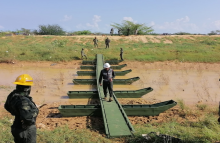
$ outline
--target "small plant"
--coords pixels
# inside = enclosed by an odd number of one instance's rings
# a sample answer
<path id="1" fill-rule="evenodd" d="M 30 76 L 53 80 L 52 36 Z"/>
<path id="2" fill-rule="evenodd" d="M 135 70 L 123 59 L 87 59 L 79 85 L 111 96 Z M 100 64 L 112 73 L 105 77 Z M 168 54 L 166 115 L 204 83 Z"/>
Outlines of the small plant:
<path id="1" fill-rule="evenodd" d="M 181 109 L 182 110 L 186 109 L 185 102 L 184 103 L 183 99 L 179 99 L 178 102 L 179 105 Z"/>
<path id="2" fill-rule="evenodd" d="M 51 42 L 52 45 L 58 47 L 65 47 L 67 42 L 69 41 L 67 40 L 55 40 Z"/>
<path id="3" fill-rule="evenodd" d="M 207 105 L 205 104 L 197 104 L 196 107 L 200 110 L 204 111 L 207 107 Z"/>

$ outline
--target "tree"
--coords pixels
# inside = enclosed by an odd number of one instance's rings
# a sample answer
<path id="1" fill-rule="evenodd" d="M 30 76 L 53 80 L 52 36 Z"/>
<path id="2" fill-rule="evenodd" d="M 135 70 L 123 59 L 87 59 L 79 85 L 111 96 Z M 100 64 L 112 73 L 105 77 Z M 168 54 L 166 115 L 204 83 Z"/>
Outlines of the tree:
<path id="1" fill-rule="evenodd" d="M 80 35 L 87 35 L 91 34 L 91 31 L 87 30 L 82 30 L 84 31 L 76 31 L 71 34 Z"/>
<path id="2" fill-rule="evenodd" d="M 193 35 L 191 33 L 185 32 L 176 32 L 178 33 L 174 33 L 174 35 Z"/>
<path id="3" fill-rule="evenodd" d="M 210 35 L 216 35 L 220 34 L 220 30 L 215 30 L 217 31 L 212 31 L 209 33 L 207 34 Z"/>
<path id="4" fill-rule="evenodd" d="M 122 24 L 115 23 L 111 25 L 113 27 L 117 29 L 121 29 L 121 33 L 124 35 L 127 35 L 127 31 L 128 27 L 130 30 L 129 34 L 133 35 L 136 29 L 138 29 L 138 33 L 136 34 L 140 35 L 144 35 L 149 34 L 149 33 L 155 31 L 151 28 L 153 27 L 149 27 L 144 24 L 140 24 L 125 20 L 122 23 Z"/>
<path id="5" fill-rule="evenodd" d="M 58 25 L 39 25 L 39 29 L 38 34 L 41 35 L 64 35 L 65 33 L 65 31 Z"/>

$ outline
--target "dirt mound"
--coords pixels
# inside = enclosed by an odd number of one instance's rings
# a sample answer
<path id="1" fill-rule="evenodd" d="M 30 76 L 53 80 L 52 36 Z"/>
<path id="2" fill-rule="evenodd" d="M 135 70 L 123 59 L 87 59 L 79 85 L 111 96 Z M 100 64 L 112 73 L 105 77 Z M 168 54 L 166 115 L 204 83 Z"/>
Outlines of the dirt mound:
<path id="1" fill-rule="evenodd" d="M 125 104 L 132 105 L 138 104 L 136 105 L 145 104 L 154 104 L 160 102 L 156 100 L 151 99 L 153 100 L 138 99 L 118 99 L 119 103 L 123 105 Z"/>
<path id="2" fill-rule="evenodd" d="M 67 102 L 65 103 L 57 103 L 47 104 L 41 107 L 39 110 L 40 111 L 37 120 L 37 127 L 40 129 L 46 129 L 51 130 L 56 128 L 56 127 L 68 125 L 70 129 L 74 129 L 81 128 L 81 129 L 90 128 L 96 130 L 100 132 L 104 132 L 104 123 L 102 117 L 89 117 L 85 116 L 79 117 L 61 117 L 63 116 L 59 113 L 58 106 L 61 105 L 69 105 L 72 103 Z M 165 120 L 163 119 L 168 119 L 179 113 L 179 109 L 177 108 L 173 108 L 162 114 L 159 116 L 155 116 L 145 117 L 143 116 L 139 117 L 135 116 L 129 117 L 130 120 L 132 124 L 143 124 L 154 121 L 159 122 Z M 150 101 L 142 99 L 119 99 L 120 104 L 134 104 L 132 105 L 139 104 L 151 104 L 158 103 L 155 101 Z M 94 101 L 90 103 L 98 103 Z"/>
<path id="3" fill-rule="evenodd" d="M 96 130 L 103 131 L 104 131 L 104 125 L 103 121 L 101 117 L 89 117 L 85 116 L 79 117 L 61 117 L 63 116 L 59 113 L 58 106 L 61 105 L 71 105 L 68 103 L 53 103 L 51 104 L 47 104 L 39 109 L 39 114 L 37 120 L 37 128 L 42 129 L 46 129 L 51 130 L 56 128 L 57 127 L 68 125 L 69 128 L 71 129 L 75 129 L 79 128 L 83 129 L 88 128 L 92 128 Z"/>

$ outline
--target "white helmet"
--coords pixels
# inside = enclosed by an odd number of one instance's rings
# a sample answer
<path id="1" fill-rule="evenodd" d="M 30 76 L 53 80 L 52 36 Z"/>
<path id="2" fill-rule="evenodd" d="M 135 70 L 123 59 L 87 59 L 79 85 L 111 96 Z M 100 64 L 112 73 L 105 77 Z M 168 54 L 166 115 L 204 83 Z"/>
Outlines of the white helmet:
<path id="1" fill-rule="evenodd" d="M 104 66 L 104 68 L 110 68 L 110 64 L 109 63 L 105 63 Z"/>

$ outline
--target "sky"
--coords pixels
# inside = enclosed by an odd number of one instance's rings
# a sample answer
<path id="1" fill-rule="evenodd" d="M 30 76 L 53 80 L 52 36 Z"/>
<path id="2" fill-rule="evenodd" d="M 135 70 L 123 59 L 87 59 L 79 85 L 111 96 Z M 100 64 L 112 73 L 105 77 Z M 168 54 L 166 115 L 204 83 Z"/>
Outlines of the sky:
<path id="1" fill-rule="evenodd" d="M 220 30 L 220 0 L 113 0 L 109 1 L 103 0 L 18 0 L 0 0 L 0 31 L 14 31 L 22 28 L 34 30 L 38 30 L 39 25 L 58 24 L 66 31 L 74 31 L 89 30 L 93 32 L 109 33 L 111 28 L 111 24 L 116 23 L 120 23 L 124 20 L 132 21 L 136 23 L 143 24 L 143 23 L 147 26 L 152 26 L 155 33 L 169 33 L 184 32 L 206 34 L 214 30 Z"/>

